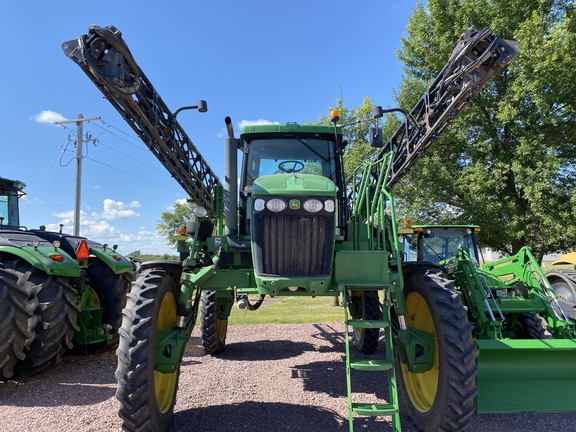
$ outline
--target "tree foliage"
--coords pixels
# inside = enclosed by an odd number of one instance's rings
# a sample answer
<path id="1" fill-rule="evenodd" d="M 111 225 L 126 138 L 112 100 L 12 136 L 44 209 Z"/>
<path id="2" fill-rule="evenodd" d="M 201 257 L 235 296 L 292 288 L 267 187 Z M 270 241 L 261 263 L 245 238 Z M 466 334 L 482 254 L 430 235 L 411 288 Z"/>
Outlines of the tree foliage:
<path id="1" fill-rule="evenodd" d="M 517 40 L 520 44 L 520 53 L 507 68 L 500 72 L 398 185 L 395 191 L 405 215 L 423 223 L 476 223 L 483 227 L 481 239 L 484 245 L 506 254 L 516 253 L 521 246 L 529 245 L 539 259 L 545 254 L 576 249 L 576 191 L 575 187 L 576 91 L 576 25 L 572 1 L 542 0 L 527 2 L 519 0 L 428 0 L 427 9 L 419 2 L 411 16 L 398 56 L 404 63 L 404 76 L 398 94 L 400 107 L 410 109 L 427 86 L 444 65 L 463 30 L 469 27 L 481 28 L 488 26 L 504 38 Z"/>
<path id="2" fill-rule="evenodd" d="M 175 201 L 173 205 L 174 211 L 172 212 L 168 210 L 162 212 L 160 221 L 158 221 L 156 229 L 159 234 L 166 236 L 168 240 L 168 244 L 176 245 L 176 242 L 172 239 L 177 233 L 177 229 L 181 226 L 186 226 L 188 221 L 192 215 L 192 210 L 197 204 L 185 201 Z"/>
<path id="3" fill-rule="evenodd" d="M 345 176 L 350 174 L 373 154 L 374 150 L 370 145 L 368 133 L 370 123 L 374 123 L 372 112 L 373 103 L 369 97 L 365 97 L 361 105 L 353 109 L 345 107 L 341 98 L 338 98 L 335 106 L 329 109 L 337 109 L 340 114 L 340 119 L 337 123 L 342 125 L 351 124 L 343 129 L 343 138 L 348 141 L 348 145 L 344 148 L 344 166 Z M 332 124 L 328 116 L 320 116 L 315 124 Z"/>

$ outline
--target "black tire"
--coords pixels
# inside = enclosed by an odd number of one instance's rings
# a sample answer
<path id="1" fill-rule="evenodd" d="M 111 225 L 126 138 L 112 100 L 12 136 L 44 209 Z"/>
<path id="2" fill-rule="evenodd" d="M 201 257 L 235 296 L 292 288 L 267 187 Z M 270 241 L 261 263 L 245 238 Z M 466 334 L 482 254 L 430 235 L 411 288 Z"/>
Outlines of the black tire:
<path id="1" fill-rule="evenodd" d="M 126 296 L 130 289 L 130 285 L 132 280 L 132 272 L 128 272 L 120 274 L 115 274 L 111 268 L 101 260 L 91 258 L 87 273 L 89 284 L 96 293 L 100 302 L 100 306 L 103 310 L 102 323 L 112 326 L 112 339 L 106 342 L 109 345 L 117 345 L 119 338 L 118 331 L 122 324 L 122 311 L 126 304 Z"/>
<path id="2" fill-rule="evenodd" d="M 517 318 L 522 330 L 522 335 L 524 339 L 553 339 L 553 331 L 543 317 L 538 314 L 519 314 Z"/>
<path id="3" fill-rule="evenodd" d="M 228 324 L 228 319 L 223 320 L 218 318 L 219 310 L 219 303 L 216 291 L 201 291 L 200 310 L 201 335 L 203 350 L 208 354 L 215 355 L 223 352 L 225 348 L 225 344 Z"/>
<path id="4" fill-rule="evenodd" d="M 378 291 L 352 291 L 349 297 L 352 304 L 348 307 L 354 319 L 371 320 L 382 320 L 382 313 L 378 296 Z M 353 345 L 356 349 L 365 354 L 372 354 L 377 350 L 380 328 L 354 328 L 352 334 Z"/>
<path id="5" fill-rule="evenodd" d="M 558 298 L 563 301 L 569 303 L 576 303 L 576 292 L 570 284 L 566 281 L 560 278 L 555 278 L 550 281 L 553 289 Z"/>
<path id="6" fill-rule="evenodd" d="M 438 268 L 416 269 L 405 277 L 404 292 L 408 311 L 405 317 L 407 327 L 428 331 L 434 335 L 436 349 L 433 369 L 423 373 L 412 373 L 400 361 L 397 354 L 395 365 L 399 383 L 399 392 L 408 413 L 412 420 L 422 431 L 460 431 L 467 427 L 475 410 L 474 401 L 477 391 L 475 380 L 477 369 L 475 361 L 477 349 L 472 338 L 472 327 L 467 318 L 467 310 L 462 303 L 461 294 L 453 289 L 453 284 Z"/>
<path id="7" fill-rule="evenodd" d="M 154 354 L 157 332 L 177 325 L 177 301 L 180 292 L 178 278 L 164 268 L 157 267 L 142 270 L 132 284 L 123 313 L 122 325 L 119 331 L 120 337 L 119 346 L 117 350 L 118 364 L 115 375 L 118 382 L 116 397 L 121 403 L 119 414 L 123 421 L 123 431 L 157 432 L 166 430 L 172 420 L 180 371 L 180 366 L 172 373 L 162 374 L 154 370 Z"/>
<path id="8" fill-rule="evenodd" d="M 19 376 L 27 376 L 40 372 L 52 364 L 60 363 L 65 352 L 73 347 L 73 336 L 79 329 L 77 322 L 79 308 L 77 304 L 78 298 L 78 292 L 70 283 L 69 279 L 65 277 L 56 277 L 41 273 L 43 280 L 37 284 L 36 296 L 38 307 L 34 310 L 37 320 L 35 336 L 26 352 L 26 358 L 15 366 Z"/>
<path id="9" fill-rule="evenodd" d="M 37 319 L 32 312 L 38 305 L 35 293 L 37 283 L 41 283 L 42 279 L 47 277 L 45 273 L 18 257 L 4 256 L 0 262 L 0 379 L 5 380 L 13 377 L 15 364 L 25 358 L 25 350 L 34 338 L 36 322 Z"/>

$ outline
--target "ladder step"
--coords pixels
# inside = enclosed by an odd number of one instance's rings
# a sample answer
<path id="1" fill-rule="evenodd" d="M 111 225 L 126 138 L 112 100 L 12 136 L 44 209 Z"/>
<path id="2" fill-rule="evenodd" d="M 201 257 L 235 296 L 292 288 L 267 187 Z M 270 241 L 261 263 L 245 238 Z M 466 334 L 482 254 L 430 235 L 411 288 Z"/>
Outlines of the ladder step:
<path id="1" fill-rule="evenodd" d="M 388 404 L 378 403 L 374 404 L 364 403 L 352 403 L 352 412 L 359 415 L 370 416 L 390 416 L 394 414 L 398 413 L 398 409 L 392 404 Z"/>
<path id="2" fill-rule="evenodd" d="M 365 370 L 372 371 L 385 371 L 393 369 L 393 363 L 388 360 L 351 360 L 350 363 L 350 367 L 356 370 L 367 371 Z"/>
<path id="3" fill-rule="evenodd" d="M 354 320 L 349 320 L 345 323 L 353 327 L 358 328 L 385 328 L 389 326 L 389 321 L 385 320 L 358 320 L 352 319 Z"/>

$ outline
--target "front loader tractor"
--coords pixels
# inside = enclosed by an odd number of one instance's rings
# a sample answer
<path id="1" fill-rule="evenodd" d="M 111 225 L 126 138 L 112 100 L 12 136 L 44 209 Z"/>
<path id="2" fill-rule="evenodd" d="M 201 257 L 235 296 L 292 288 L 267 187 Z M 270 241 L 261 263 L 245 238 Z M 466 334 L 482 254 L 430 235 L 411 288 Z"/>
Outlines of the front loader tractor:
<path id="1" fill-rule="evenodd" d="M 39 372 L 55 362 L 59 362 L 66 351 L 75 345 L 85 350 L 97 347 L 102 348 L 116 344 L 119 338 L 118 332 L 132 276 L 132 263 L 112 248 L 84 238 L 63 233 L 47 231 L 44 227 L 37 229 L 29 229 L 20 225 L 19 208 L 19 198 L 23 196 L 25 183 L 0 177 L 0 380 L 6 380 L 16 375 L 24 376 Z"/>
<path id="2" fill-rule="evenodd" d="M 441 276 L 443 287 L 452 297 L 450 308 L 458 311 L 458 329 L 466 331 L 467 349 L 475 353 L 470 364 L 470 373 L 476 371 L 475 384 L 478 392 L 475 399 L 476 411 L 480 413 L 504 413 L 530 411 L 552 411 L 573 410 L 576 406 L 576 395 L 573 390 L 576 383 L 576 331 L 573 323 L 564 312 L 550 284 L 528 247 L 522 247 L 517 254 L 491 262 L 483 262 L 476 235 L 480 228 L 473 225 L 418 225 L 399 231 L 403 246 L 403 270 L 407 303 L 426 308 L 421 299 L 440 287 L 409 284 L 409 280 L 425 273 L 434 273 Z M 437 317 L 419 322 L 421 326 L 432 325 L 437 328 L 437 333 L 444 333 L 444 325 L 449 327 L 450 315 L 441 326 L 436 324 Z M 400 387 L 411 399 L 415 397 L 410 386 Z M 425 374 L 413 379 L 418 383 L 427 382 Z M 437 345 L 446 338 L 437 336 Z M 466 363 L 462 361 L 457 365 L 460 369 Z"/>
<path id="3" fill-rule="evenodd" d="M 224 120 L 229 134 L 225 141 L 225 182 L 221 183 L 175 118 L 182 108 L 172 114 L 138 65 L 117 28 L 92 26 L 87 33 L 63 44 L 64 53 L 82 69 L 198 206 L 186 229 L 188 252 L 181 255 L 183 261 L 143 262 L 126 301 L 118 351 L 117 392 L 124 429 L 130 431 L 159 431 L 167 429 L 172 419 L 184 349 L 198 317 L 204 351 L 213 355 L 225 351 L 229 314 L 234 304 L 255 312 L 267 296 L 330 296 L 343 298 L 346 335 L 346 376 L 350 430 L 354 429 L 354 419 L 361 416 L 390 416 L 394 430 L 400 430 L 397 379 L 401 382 L 412 419 L 424 430 L 459 430 L 467 425 L 475 409 L 477 349 L 461 298 L 439 266 L 403 275 L 402 256 L 398 241 L 392 189 L 433 142 L 501 68 L 507 65 L 518 52 L 517 42 L 503 40 L 489 29 L 465 31 L 445 66 L 412 110 L 374 108 L 370 131 L 375 156 L 351 173 L 344 173 L 342 159 L 345 142 L 337 111 L 331 113 L 332 125 L 261 125 L 244 127 L 236 138 L 230 117 Z M 366 400 L 354 391 L 356 376 L 365 371 L 381 371 L 390 396 L 388 401 Z M 379 119 L 392 110 L 401 113 L 407 120 L 386 143 L 382 141 Z M 384 335 L 385 357 L 366 360 L 353 355 L 349 341 L 365 354 L 374 354 L 381 335 Z M 237 173 L 237 154 L 243 154 L 241 174 Z M 207 111 L 207 104 L 202 101 L 192 108 Z"/>

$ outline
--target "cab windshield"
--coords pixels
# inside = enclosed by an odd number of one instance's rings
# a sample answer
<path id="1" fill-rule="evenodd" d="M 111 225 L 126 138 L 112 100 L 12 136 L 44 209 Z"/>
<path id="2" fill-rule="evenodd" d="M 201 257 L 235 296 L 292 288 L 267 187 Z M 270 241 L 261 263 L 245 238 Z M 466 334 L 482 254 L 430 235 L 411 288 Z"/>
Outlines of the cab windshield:
<path id="1" fill-rule="evenodd" d="M 469 228 L 456 229 L 452 228 L 428 228 L 424 230 L 422 238 L 422 251 L 424 260 L 438 264 L 441 261 L 447 260 L 456 257 L 460 248 L 466 249 L 471 259 L 478 261 L 475 244 L 472 235 L 472 230 Z"/>
<path id="2" fill-rule="evenodd" d="M 245 168 L 245 178 L 244 187 L 251 186 L 256 178 L 266 175 L 292 173 L 313 174 L 326 177 L 336 183 L 336 158 L 334 152 L 334 140 L 311 138 L 304 138 L 296 136 L 269 139 L 257 139 L 250 142 Z"/>

